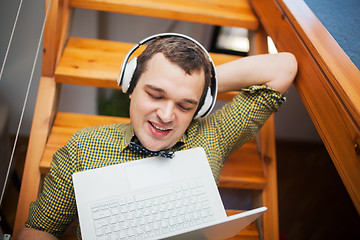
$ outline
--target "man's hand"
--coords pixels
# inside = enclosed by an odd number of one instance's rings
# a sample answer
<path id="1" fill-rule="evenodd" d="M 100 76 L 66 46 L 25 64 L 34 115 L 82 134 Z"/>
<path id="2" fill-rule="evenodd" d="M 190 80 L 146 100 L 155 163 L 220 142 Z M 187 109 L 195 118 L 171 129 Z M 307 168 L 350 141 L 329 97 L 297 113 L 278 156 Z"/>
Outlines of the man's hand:
<path id="1" fill-rule="evenodd" d="M 24 227 L 20 232 L 17 237 L 17 240 L 57 240 L 57 238 L 51 234 L 49 233 L 33 229 Z"/>
<path id="2" fill-rule="evenodd" d="M 297 71 L 297 62 L 294 56 L 290 53 L 284 53 L 272 54 L 257 55 L 246 57 L 230 62 L 221 65 L 216 68 L 219 85 L 219 93 L 230 91 L 236 91 L 249 86 L 261 84 L 265 84 L 269 87 L 276 89 L 281 93 L 285 93 L 295 78 Z"/>

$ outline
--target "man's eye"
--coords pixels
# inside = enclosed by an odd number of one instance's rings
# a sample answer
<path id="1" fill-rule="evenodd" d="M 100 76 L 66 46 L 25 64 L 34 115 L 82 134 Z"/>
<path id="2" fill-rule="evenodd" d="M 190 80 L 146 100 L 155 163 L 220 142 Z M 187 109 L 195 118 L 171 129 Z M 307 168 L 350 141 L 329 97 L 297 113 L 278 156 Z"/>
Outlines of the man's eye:
<path id="1" fill-rule="evenodd" d="M 160 95 L 158 95 L 152 94 L 148 92 L 148 94 L 151 98 L 156 99 L 161 99 L 164 98 Z"/>
<path id="2" fill-rule="evenodd" d="M 193 108 L 189 107 L 179 104 L 180 105 L 178 105 L 181 110 L 185 111 L 189 111 Z"/>

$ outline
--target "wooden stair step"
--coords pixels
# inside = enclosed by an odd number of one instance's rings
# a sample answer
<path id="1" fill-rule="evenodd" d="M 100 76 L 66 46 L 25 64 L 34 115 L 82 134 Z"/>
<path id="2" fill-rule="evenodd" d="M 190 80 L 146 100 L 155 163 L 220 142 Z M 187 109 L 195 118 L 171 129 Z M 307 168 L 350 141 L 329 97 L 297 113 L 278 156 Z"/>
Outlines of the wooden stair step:
<path id="1" fill-rule="evenodd" d="M 158 0 L 74 0 L 70 0 L 70 5 L 71 7 L 97 10 L 120 13 L 162 18 L 202 23 L 216 25 L 241 27 L 253 30 L 257 29 L 259 23 L 248 1 L 249 0 L 239 0 L 235 1 L 229 0 L 210 0 L 206 1 L 202 0 L 184 0 L 180 1 Z"/>
<path id="2" fill-rule="evenodd" d="M 81 85 L 120 89 L 117 85 L 117 81 L 120 71 L 122 62 L 127 53 L 134 45 L 133 43 L 127 43 L 104 40 L 70 37 L 55 72 L 55 80 L 60 83 Z M 231 61 L 240 58 L 237 56 L 210 53 L 216 66 L 217 65 Z M 141 52 L 141 48 L 134 53 L 135 57 Z"/>
<path id="3" fill-rule="evenodd" d="M 254 140 L 247 143 L 228 158 L 225 164 L 220 177 L 219 187 L 227 187 L 251 189 L 262 189 L 265 184 L 265 180 L 260 159 L 256 150 L 256 144 Z M 129 122 L 129 118 L 112 117 L 106 116 L 57 112 L 57 114 L 49 137 L 40 163 L 40 170 L 43 175 L 49 172 L 53 154 L 60 148 L 64 146 L 73 133 L 80 129 L 91 126 L 102 125 L 123 122 Z"/>
<path id="4" fill-rule="evenodd" d="M 254 138 L 246 143 L 240 148 L 231 155 L 226 161 L 222 169 L 218 186 L 228 188 L 255 189 L 259 190 L 265 188 L 266 180 L 257 147 L 255 139 Z"/>

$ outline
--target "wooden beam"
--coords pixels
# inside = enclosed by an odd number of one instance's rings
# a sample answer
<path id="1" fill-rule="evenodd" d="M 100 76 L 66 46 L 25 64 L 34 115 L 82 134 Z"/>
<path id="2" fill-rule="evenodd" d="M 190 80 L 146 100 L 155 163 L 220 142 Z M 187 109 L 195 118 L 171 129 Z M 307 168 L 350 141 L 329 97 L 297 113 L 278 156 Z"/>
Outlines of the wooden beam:
<path id="1" fill-rule="evenodd" d="M 259 134 L 260 147 L 260 151 L 266 179 L 267 184 L 266 185 L 261 193 L 262 197 L 262 205 L 267 206 L 269 210 L 264 214 L 263 221 L 263 235 L 265 240 L 275 239 L 279 239 L 279 227 L 278 204 L 277 177 L 277 164 L 276 157 L 275 134 L 275 129 L 274 114 L 266 121 Z"/>
<path id="2" fill-rule="evenodd" d="M 56 84 L 54 78 L 41 77 L 40 81 L 38 93 L 35 107 L 34 116 L 31 129 L 27 153 L 25 163 L 17 210 L 13 235 L 15 240 L 19 231 L 23 228 L 28 216 L 29 206 L 30 202 L 36 200 L 38 195 L 41 177 L 39 166 L 40 162 L 52 124 L 55 107 L 57 103 L 57 95 Z"/>
<path id="3" fill-rule="evenodd" d="M 44 32 L 43 42 L 42 69 L 42 76 L 52 77 L 54 74 L 55 68 L 59 60 L 69 33 L 68 30 L 70 15 L 70 9 L 68 6 L 68 0 L 52 0 L 51 3 L 46 21 Z M 45 9 L 47 9 L 50 0 L 46 0 L 46 4 Z"/>
<path id="4" fill-rule="evenodd" d="M 268 240 L 279 239 L 278 199 L 277 182 L 277 174 L 275 138 L 275 129 L 274 116 L 272 115 L 266 122 L 259 132 L 259 149 L 261 160 L 263 167 L 266 181 L 266 185 L 261 192 L 261 196 L 259 200 L 261 205 L 268 207 L 268 210 L 264 213 L 261 224 L 263 228 L 260 228 L 260 235 L 262 235 L 264 240 Z M 268 49 L 267 34 L 262 26 L 258 30 L 251 33 L 250 38 L 252 48 L 250 50 L 251 54 L 264 54 L 268 53 Z"/>

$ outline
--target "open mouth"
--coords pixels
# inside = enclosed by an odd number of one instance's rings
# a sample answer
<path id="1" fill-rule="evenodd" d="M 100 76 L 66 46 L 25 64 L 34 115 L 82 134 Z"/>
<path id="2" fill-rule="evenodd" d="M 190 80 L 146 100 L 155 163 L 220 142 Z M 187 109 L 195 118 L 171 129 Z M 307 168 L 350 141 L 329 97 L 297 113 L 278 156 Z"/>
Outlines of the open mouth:
<path id="1" fill-rule="evenodd" d="M 160 132 L 167 132 L 171 130 L 173 130 L 168 128 L 163 128 L 156 125 L 149 121 L 149 124 L 156 130 Z"/>

